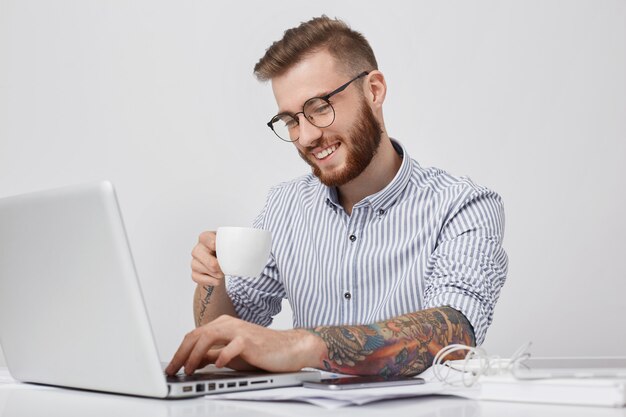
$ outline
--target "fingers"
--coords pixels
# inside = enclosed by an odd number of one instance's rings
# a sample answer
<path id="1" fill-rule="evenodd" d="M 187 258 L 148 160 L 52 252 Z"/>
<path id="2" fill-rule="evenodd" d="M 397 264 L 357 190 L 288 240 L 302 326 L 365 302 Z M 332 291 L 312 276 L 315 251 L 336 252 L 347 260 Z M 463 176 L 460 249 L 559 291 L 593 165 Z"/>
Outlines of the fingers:
<path id="1" fill-rule="evenodd" d="M 170 363 L 164 371 L 169 375 L 175 375 L 184 365 L 185 373 L 190 374 L 210 363 L 214 363 L 219 356 L 224 345 L 229 344 L 235 337 L 237 325 L 241 320 L 233 318 L 229 316 L 221 316 L 212 322 L 196 329 L 186 335 Z"/>
<path id="2" fill-rule="evenodd" d="M 190 375 L 198 369 L 213 361 L 219 354 L 210 350 L 215 343 L 215 337 L 210 333 L 203 331 L 205 329 L 196 329 L 186 335 L 170 363 L 165 370 L 166 374 L 171 375 L 175 375 L 184 365 L 184 370 L 186 374 Z"/>
<path id="3" fill-rule="evenodd" d="M 233 337 L 232 330 L 236 327 L 232 320 L 241 321 L 228 316 L 221 316 L 208 324 L 194 330 L 186 335 L 170 363 L 165 371 L 169 375 L 175 375 L 184 365 L 184 370 L 186 374 L 190 375 L 198 369 L 204 367 L 208 363 L 213 363 L 216 358 L 219 358 L 220 354 L 219 350 L 224 348 L 222 346 L 229 343 Z"/>
<path id="4" fill-rule="evenodd" d="M 210 285 L 214 286 L 221 285 L 224 279 L 224 275 L 216 257 L 215 248 L 215 232 L 203 232 L 199 237 L 198 243 L 192 251 L 192 259 L 191 263 L 192 275 L 192 279 L 197 283 L 201 285 Z"/>
<path id="5" fill-rule="evenodd" d="M 214 364 L 220 353 L 222 347 L 214 348 L 212 347 L 205 353 L 201 360 L 198 364 L 196 369 L 200 369 L 210 364 Z M 187 358 L 184 353 L 181 353 L 181 359 L 177 358 L 178 352 L 177 352 L 165 371 L 169 375 L 175 375 L 187 361 Z"/>
<path id="6" fill-rule="evenodd" d="M 214 256 L 216 252 L 216 232 L 212 231 L 205 231 L 205 232 L 200 233 L 198 243 L 201 244 L 206 247 L 211 251 Z"/>
<path id="7" fill-rule="evenodd" d="M 209 285 L 210 286 L 220 286 L 223 282 L 223 274 L 216 273 L 209 270 L 206 266 L 195 259 L 192 259 L 191 265 L 192 271 L 191 275 L 194 282 L 203 286 Z M 215 273 L 218 276 L 214 276 Z"/>
<path id="8" fill-rule="evenodd" d="M 197 338 L 198 338 L 197 333 L 192 332 L 187 334 L 175 354 L 170 363 L 165 370 L 166 374 L 171 376 L 176 374 L 181 368 L 188 358 L 190 353 L 195 345 Z"/>
<path id="9" fill-rule="evenodd" d="M 241 358 L 241 356 L 237 356 L 232 359 L 223 365 L 228 368 L 240 371 L 257 371 L 261 370 L 261 369 L 250 364 Z M 207 352 L 203 361 L 200 365 L 201 368 L 209 364 L 215 364 L 223 348 L 224 347 L 218 348 L 213 348 Z"/>
<path id="10" fill-rule="evenodd" d="M 222 349 L 216 361 L 215 360 L 215 365 L 220 368 L 227 366 L 232 360 L 241 354 L 245 346 L 243 338 L 239 337 L 235 337 L 231 342 Z"/>
<path id="11" fill-rule="evenodd" d="M 222 347 L 217 348 L 213 347 L 206 354 L 203 360 L 203 366 L 205 366 L 209 364 L 214 364 L 218 357 L 222 349 Z"/>
<path id="12" fill-rule="evenodd" d="M 193 374 L 196 370 L 206 365 L 207 354 L 214 343 L 214 339 L 207 334 L 205 332 L 201 337 L 197 339 L 195 344 L 188 357 L 184 365 L 185 374 L 189 375 Z"/>

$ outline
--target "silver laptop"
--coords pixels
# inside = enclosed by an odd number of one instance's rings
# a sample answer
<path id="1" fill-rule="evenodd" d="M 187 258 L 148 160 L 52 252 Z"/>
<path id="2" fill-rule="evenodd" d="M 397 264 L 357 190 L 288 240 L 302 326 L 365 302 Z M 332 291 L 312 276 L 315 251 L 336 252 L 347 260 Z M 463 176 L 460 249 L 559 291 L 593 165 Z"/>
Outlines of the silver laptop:
<path id="1" fill-rule="evenodd" d="M 304 371 L 284 374 L 239 372 L 224 370 L 168 377 L 164 375 L 150 325 L 118 204 L 112 184 L 107 181 L 4 198 L 0 198 L 0 341 L 10 373 L 19 381 L 150 397 L 188 397 L 216 393 L 300 385 L 306 380 L 319 380 L 319 373 Z"/>

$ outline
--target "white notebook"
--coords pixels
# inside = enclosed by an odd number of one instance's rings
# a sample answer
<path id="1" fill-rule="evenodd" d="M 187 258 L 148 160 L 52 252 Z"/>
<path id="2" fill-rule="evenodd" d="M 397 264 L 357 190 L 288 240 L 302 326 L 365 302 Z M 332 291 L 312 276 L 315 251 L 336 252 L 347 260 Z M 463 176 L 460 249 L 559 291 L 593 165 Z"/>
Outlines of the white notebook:
<path id="1" fill-rule="evenodd" d="M 488 400 L 577 405 L 619 407 L 626 407 L 626 378 L 571 378 L 532 380 L 520 380 L 510 376 L 483 376 L 480 380 L 480 390 L 479 399 Z"/>

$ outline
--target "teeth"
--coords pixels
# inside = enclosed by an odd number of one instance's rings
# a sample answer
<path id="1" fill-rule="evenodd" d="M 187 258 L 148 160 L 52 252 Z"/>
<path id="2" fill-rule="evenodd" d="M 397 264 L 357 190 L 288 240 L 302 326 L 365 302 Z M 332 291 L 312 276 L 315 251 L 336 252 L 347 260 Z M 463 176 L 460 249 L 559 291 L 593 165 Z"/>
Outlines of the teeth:
<path id="1" fill-rule="evenodd" d="M 326 149 L 314 155 L 318 159 L 322 159 L 333 153 L 337 148 L 337 146 L 333 146 L 331 147 Z"/>

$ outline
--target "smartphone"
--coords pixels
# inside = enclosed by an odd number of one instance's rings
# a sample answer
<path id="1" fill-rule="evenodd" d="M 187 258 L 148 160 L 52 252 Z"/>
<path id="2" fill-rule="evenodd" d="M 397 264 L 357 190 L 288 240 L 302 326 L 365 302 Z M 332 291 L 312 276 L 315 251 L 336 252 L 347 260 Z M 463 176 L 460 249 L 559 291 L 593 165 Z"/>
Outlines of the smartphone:
<path id="1" fill-rule="evenodd" d="M 303 387 L 330 390 L 339 390 L 356 389 L 380 387 L 388 387 L 406 385 L 415 385 L 424 384 L 424 380 L 421 378 L 405 377 L 393 377 L 387 378 L 380 376 L 358 376 L 354 377 L 343 377 L 326 379 L 322 379 L 318 381 L 308 381 L 303 383 Z"/>

